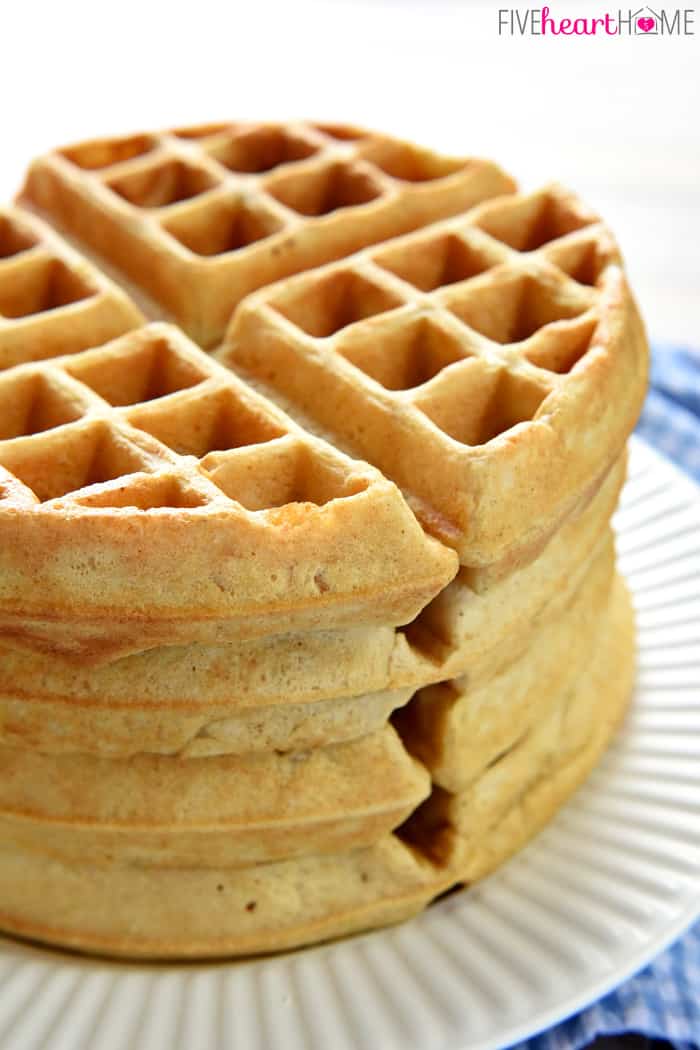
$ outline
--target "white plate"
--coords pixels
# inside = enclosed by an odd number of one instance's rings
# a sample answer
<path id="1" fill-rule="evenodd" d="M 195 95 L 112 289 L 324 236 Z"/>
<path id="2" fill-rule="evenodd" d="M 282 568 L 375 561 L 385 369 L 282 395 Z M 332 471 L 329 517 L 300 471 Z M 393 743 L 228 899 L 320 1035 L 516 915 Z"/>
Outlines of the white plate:
<path id="1" fill-rule="evenodd" d="M 634 445 L 630 477 L 617 518 L 621 564 L 631 584 L 638 614 L 640 665 L 636 701 L 621 734 L 595 774 L 534 843 L 474 890 L 450 896 L 404 926 L 339 943 L 253 963 L 167 967 L 111 965 L 0 940 L 0 1050 L 413 1050 L 485 1050 L 522 1040 L 587 1005 L 644 965 L 700 915 L 700 493 L 682 475 L 637 440 Z"/>

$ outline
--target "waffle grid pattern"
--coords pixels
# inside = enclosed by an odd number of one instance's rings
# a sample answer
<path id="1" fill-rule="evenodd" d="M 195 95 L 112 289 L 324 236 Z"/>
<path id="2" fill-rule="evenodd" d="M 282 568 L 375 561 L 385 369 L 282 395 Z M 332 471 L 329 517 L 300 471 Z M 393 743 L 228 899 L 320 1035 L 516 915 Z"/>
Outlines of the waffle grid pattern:
<path id="1" fill-rule="evenodd" d="M 538 438 L 529 424 L 553 417 L 596 376 L 595 359 L 607 354 L 605 325 L 615 304 L 621 275 L 619 253 L 606 228 L 568 192 L 553 186 L 527 196 L 513 195 L 482 204 L 471 211 L 261 291 L 244 302 L 233 317 L 221 360 L 260 382 L 273 397 L 281 395 L 353 452 L 368 459 L 404 488 L 423 523 L 462 554 L 466 564 L 489 564 L 489 555 L 467 547 L 479 511 L 470 500 L 485 484 L 475 474 L 486 461 L 501 512 L 511 484 L 497 468 L 510 471 L 515 447 L 533 460 Z M 606 444 L 618 455 L 628 431 L 628 412 L 622 398 L 619 422 L 607 420 Z M 586 405 L 576 407 L 567 440 L 586 428 Z M 621 349 L 635 367 L 639 345 L 633 341 Z M 504 434 L 508 441 L 489 444 Z"/>
<path id="2" fill-rule="evenodd" d="M 32 360 L 37 360 L 69 351 L 75 352 L 118 335 L 143 323 L 143 317 L 127 296 L 99 271 L 74 252 L 41 221 L 18 208 L 0 207 L 0 370 Z"/>
<path id="3" fill-rule="evenodd" d="M 291 125 L 216 125 L 84 144 L 59 151 L 36 163 L 25 188 L 26 199 L 58 220 L 126 273 L 175 318 L 205 348 L 219 340 L 235 305 L 245 294 L 279 278 L 319 264 L 459 210 L 489 196 L 513 189 L 511 180 L 487 162 L 443 157 L 403 142 L 357 129 L 300 123 Z"/>
<path id="4" fill-rule="evenodd" d="M 564 203 L 553 190 L 531 196 L 525 203 L 532 226 L 541 221 L 541 213 L 560 207 L 562 236 L 574 231 L 566 228 L 576 223 L 582 231 L 554 250 L 554 259 L 545 246 L 537 258 L 522 251 L 504 242 L 488 234 L 513 207 L 508 201 L 478 209 L 478 214 L 443 224 L 438 233 L 422 231 L 394 247 L 374 250 L 348 263 L 338 263 L 327 275 L 305 278 L 296 299 L 293 292 L 267 298 L 268 304 L 315 340 L 338 335 L 333 350 L 388 391 L 394 404 L 413 404 L 456 441 L 469 445 L 482 445 L 518 422 L 531 421 L 542 401 L 557 384 L 551 374 L 568 373 L 589 347 L 596 321 L 595 270 L 578 272 L 596 248 L 598 230 L 587 229 L 595 221 L 566 211 Z M 490 397 L 465 399 L 466 410 L 455 420 L 453 387 L 460 387 L 473 374 L 467 385 L 487 391 Z M 567 275 L 567 269 L 589 279 L 582 284 Z M 549 231 L 559 240 L 559 226 Z M 512 233 L 523 228 L 519 221 Z"/>
<path id="5" fill-rule="evenodd" d="M 271 510 L 293 503 L 322 504 L 366 490 L 372 478 L 359 478 L 356 467 L 328 448 L 321 459 L 316 442 L 234 376 L 190 344 L 174 327 L 155 324 L 106 347 L 8 371 L 0 380 L 0 464 L 27 488 L 27 501 L 93 507 L 180 508 L 244 508 L 251 512 Z"/>

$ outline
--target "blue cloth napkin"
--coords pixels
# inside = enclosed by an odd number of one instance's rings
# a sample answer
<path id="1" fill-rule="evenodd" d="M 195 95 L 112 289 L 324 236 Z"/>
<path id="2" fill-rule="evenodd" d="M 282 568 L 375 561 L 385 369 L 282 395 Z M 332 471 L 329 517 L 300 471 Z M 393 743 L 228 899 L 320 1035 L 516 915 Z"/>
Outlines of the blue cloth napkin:
<path id="1" fill-rule="evenodd" d="M 601 1036 L 637 1033 L 650 1038 L 667 1040 L 680 1050 L 700 1050 L 700 926 L 699 922 L 679 940 L 636 976 L 578 1015 L 520 1045 L 518 1050 L 578 1050 Z M 700 482 L 700 351 L 658 347 L 653 353 L 650 391 L 637 430 L 641 437 Z"/>
<path id="2" fill-rule="evenodd" d="M 637 430 L 641 437 L 691 475 L 696 481 L 700 482 L 700 351 L 663 349 L 659 347 L 652 355 L 651 388 Z"/>

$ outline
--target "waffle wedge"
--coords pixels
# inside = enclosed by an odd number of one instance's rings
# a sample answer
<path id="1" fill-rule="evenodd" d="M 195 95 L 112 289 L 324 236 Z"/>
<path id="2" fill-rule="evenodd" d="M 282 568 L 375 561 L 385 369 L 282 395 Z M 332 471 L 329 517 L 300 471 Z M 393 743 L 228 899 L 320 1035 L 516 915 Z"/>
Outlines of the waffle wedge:
<path id="1" fill-rule="evenodd" d="M 308 433 L 169 326 L 151 324 L 97 350 L 11 368 L 0 376 L 0 634 L 11 641 L 98 662 L 160 644 L 273 634 L 297 630 L 407 622 L 455 575 L 455 556 L 423 532 L 394 485 L 368 465 L 354 461 Z"/>
<path id="2" fill-rule="evenodd" d="M 534 558 L 587 490 L 595 489 L 620 454 L 637 418 L 646 389 L 647 347 L 642 324 L 624 276 L 617 247 L 606 226 L 573 195 L 555 186 L 528 195 L 510 194 L 458 216 L 259 291 L 240 305 L 231 323 L 220 358 L 299 411 L 335 441 L 373 463 L 400 485 L 424 526 L 457 551 L 476 588 Z"/>
<path id="3" fill-rule="evenodd" d="M 154 301 L 150 309 L 175 321 L 200 344 L 207 348 L 219 342 L 236 303 L 254 289 L 466 208 L 514 188 L 512 180 L 491 162 L 444 157 L 392 138 L 349 126 L 239 123 L 192 128 L 83 143 L 55 151 L 33 162 L 20 198 L 99 255 L 100 259 Z"/>

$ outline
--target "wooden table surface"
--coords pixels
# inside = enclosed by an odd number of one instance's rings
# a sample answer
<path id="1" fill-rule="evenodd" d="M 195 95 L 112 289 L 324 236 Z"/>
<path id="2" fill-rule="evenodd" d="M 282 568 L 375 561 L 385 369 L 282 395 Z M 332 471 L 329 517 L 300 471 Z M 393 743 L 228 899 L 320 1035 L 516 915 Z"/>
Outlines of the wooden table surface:
<path id="1" fill-rule="evenodd" d="M 0 199 L 13 195 L 28 157 L 52 145 L 101 134 L 220 118 L 306 115 L 359 122 L 391 130 L 446 150 L 493 156 L 531 187 L 555 178 L 573 187 L 608 218 L 620 240 L 653 339 L 700 344 L 700 13 L 695 36 L 610 38 L 498 38 L 498 3 L 474 4 L 449 0 L 258 0 L 254 3 L 201 0 L 195 5 L 125 0 L 119 4 L 97 5 L 78 0 L 38 7 L 9 0 L 3 7 L 3 51 L 0 69 L 4 129 L 0 173 Z M 600 15 L 606 3 L 557 3 L 557 14 Z"/>

